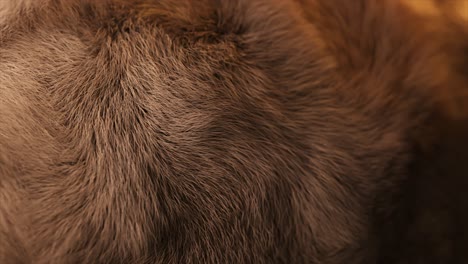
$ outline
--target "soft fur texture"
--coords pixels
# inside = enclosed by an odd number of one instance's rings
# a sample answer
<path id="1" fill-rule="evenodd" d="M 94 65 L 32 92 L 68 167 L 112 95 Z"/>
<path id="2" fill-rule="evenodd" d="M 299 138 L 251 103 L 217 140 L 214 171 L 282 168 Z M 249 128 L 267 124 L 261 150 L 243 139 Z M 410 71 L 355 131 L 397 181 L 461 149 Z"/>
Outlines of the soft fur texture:
<path id="1" fill-rule="evenodd" d="M 412 146 L 428 113 L 438 105 L 439 92 L 447 86 L 456 87 L 450 52 L 444 52 L 445 37 L 453 33 L 430 26 L 399 2 L 392 0 L 127 0 L 0 0 L 0 236 L 0 263 L 6 263 L 343 263 L 375 263 L 387 231 L 379 227 L 393 216 L 398 187 L 406 177 Z"/>

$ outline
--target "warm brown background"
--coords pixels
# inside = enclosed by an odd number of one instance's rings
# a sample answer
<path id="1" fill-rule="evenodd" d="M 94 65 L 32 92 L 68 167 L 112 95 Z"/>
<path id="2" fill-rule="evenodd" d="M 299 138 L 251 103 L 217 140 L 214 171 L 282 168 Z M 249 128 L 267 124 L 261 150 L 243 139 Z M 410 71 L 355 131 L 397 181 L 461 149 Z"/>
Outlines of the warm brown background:
<path id="1" fill-rule="evenodd" d="M 380 263 L 407 264 L 457 264 L 468 263 L 468 120 L 467 115 L 468 102 L 466 94 L 468 90 L 468 0 L 402 0 L 419 15 L 426 17 L 430 23 L 440 23 L 449 30 L 456 30 L 457 34 L 447 41 L 454 44 L 448 46 L 456 57 L 454 67 L 458 80 L 446 88 L 448 99 L 453 100 L 445 108 L 434 114 L 428 126 L 421 134 L 421 141 L 426 143 L 416 148 L 417 158 L 411 166 L 412 174 L 405 187 L 395 221 L 387 224 L 387 238 L 382 246 L 384 253 Z"/>

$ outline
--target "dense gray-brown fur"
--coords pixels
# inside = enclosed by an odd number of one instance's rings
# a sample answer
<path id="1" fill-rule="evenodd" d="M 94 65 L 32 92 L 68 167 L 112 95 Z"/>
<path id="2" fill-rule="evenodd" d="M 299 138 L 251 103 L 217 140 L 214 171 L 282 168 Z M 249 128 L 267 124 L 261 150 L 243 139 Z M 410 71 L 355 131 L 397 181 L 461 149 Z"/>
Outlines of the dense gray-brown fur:
<path id="1" fill-rule="evenodd" d="M 379 233 L 377 226 L 391 211 L 391 196 L 398 191 L 394 187 L 405 177 L 411 136 L 430 105 L 432 86 L 439 86 L 443 77 L 427 75 L 441 59 L 439 47 L 411 31 L 409 14 L 395 0 L 357 0 L 289 1 L 283 0 L 2 0 L 0 6 L 0 263 L 300 263 L 333 264 L 374 263 L 377 254 Z"/>

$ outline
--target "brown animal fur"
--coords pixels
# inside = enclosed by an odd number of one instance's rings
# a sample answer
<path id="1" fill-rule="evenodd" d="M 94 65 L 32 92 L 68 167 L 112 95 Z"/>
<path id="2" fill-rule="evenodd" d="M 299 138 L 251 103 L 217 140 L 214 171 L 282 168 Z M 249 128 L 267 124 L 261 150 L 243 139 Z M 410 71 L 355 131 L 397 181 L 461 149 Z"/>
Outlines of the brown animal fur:
<path id="1" fill-rule="evenodd" d="M 399 192 L 398 185 L 406 178 L 414 132 L 422 123 L 438 97 L 435 92 L 446 84 L 451 75 L 451 54 L 443 52 L 443 32 L 433 28 L 419 29 L 423 22 L 394 0 L 314 0 L 306 1 L 264 0 L 133 0 L 7 0 L 0 3 L 0 236 L 0 263 L 374 263 L 378 255 L 380 232 L 379 225 L 393 214 L 392 197 Z"/>

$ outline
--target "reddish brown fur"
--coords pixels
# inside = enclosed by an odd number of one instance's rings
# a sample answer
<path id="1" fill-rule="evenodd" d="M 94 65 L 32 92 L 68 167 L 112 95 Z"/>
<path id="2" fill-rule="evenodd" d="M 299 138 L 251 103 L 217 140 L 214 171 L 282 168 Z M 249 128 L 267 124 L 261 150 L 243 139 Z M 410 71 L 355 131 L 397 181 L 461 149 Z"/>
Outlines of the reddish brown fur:
<path id="1" fill-rule="evenodd" d="M 444 51 L 444 30 L 420 28 L 423 22 L 394 0 L 321 0 L 300 1 L 268 0 L 159 0 L 21 0 L 0 2 L 0 236 L 0 263 L 373 263 L 378 256 L 379 238 L 386 236 L 379 227 L 393 214 L 393 198 L 406 176 L 415 132 L 424 122 L 439 97 L 438 93 L 453 75 L 452 54 Z"/>

